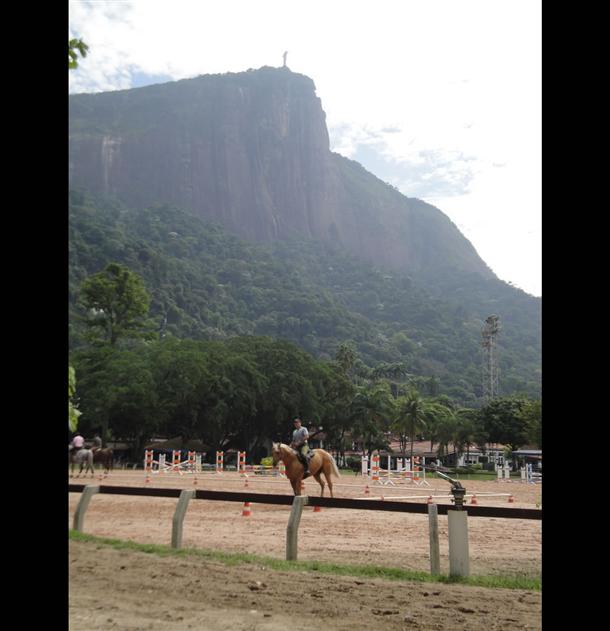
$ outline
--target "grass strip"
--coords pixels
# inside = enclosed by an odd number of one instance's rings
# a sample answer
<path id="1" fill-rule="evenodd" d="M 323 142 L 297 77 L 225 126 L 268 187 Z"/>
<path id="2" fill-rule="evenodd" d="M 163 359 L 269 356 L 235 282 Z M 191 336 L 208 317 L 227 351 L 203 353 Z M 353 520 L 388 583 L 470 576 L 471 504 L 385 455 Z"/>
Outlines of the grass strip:
<path id="1" fill-rule="evenodd" d="M 161 556 L 198 557 L 211 561 L 219 562 L 229 566 L 236 566 L 241 564 L 256 565 L 269 569 L 281 571 L 316 572 L 341 576 L 433 583 L 459 584 L 491 588 L 502 588 L 541 591 L 542 583 L 540 578 L 495 575 L 462 577 L 434 576 L 426 572 L 404 569 L 369 565 L 341 564 L 313 561 L 289 561 L 246 553 L 229 553 L 220 551 L 194 548 L 173 548 L 167 545 L 155 544 L 143 544 L 124 540 L 105 538 L 70 530 L 68 535 L 71 540 L 107 545 L 120 550 L 132 550 Z"/>

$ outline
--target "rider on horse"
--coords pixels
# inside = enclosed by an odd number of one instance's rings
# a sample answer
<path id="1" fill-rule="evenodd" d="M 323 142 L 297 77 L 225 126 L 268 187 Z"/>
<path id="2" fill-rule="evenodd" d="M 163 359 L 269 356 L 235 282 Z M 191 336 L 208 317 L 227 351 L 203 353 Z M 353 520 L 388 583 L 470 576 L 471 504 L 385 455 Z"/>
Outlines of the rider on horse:
<path id="1" fill-rule="evenodd" d="M 290 447 L 296 450 L 298 456 L 304 468 L 304 479 L 308 474 L 308 465 L 307 456 L 310 450 L 308 443 L 309 434 L 307 428 L 301 426 L 301 418 L 294 418 L 294 424 L 295 430 L 293 431 L 292 440 Z"/>
<path id="2" fill-rule="evenodd" d="M 92 449 L 94 452 L 100 450 L 102 447 L 102 440 L 97 432 L 94 434 Z"/>
<path id="3" fill-rule="evenodd" d="M 72 441 L 70 448 L 70 452 L 73 457 L 80 449 L 84 448 L 84 438 L 78 431 Z"/>

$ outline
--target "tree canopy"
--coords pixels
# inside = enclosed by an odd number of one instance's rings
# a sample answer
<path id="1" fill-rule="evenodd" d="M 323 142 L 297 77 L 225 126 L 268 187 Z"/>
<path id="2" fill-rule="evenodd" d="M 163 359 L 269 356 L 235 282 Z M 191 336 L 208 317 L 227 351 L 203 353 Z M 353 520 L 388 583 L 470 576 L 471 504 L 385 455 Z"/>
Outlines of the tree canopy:
<path id="1" fill-rule="evenodd" d="M 78 419 L 81 413 L 74 402 L 74 398 L 76 393 L 76 380 L 74 368 L 70 365 L 69 368 L 68 384 L 69 388 L 69 431 L 74 432 L 78 426 Z"/>
<path id="2" fill-rule="evenodd" d="M 79 39 L 74 38 L 69 40 L 69 69 L 76 69 L 78 66 L 78 57 L 79 53 L 82 58 L 86 57 L 89 50 L 89 47 L 81 38 Z"/>
<path id="3" fill-rule="evenodd" d="M 117 263 L 109 263 L 104 270 L 84 280 L 80 289 L 81 301 L 87 312 L 84 319 L 87 326 L 98 331 L 113 347 L 121 337 L 132 337 L 141 335 L 145 328 L 145 319 L 149 311 L 150 298 L 141 278 L 125 266 Z"/>
<path id="4" fill-rule="evenodd" d="M 394 397 L 405 393 L 409 383 L 426 396 L 446 395 L 466 408 L 482 404 L 480 330 L 487 311 L 477 312 L 433 296 L 403 274 L 387 274 L 325 245 L 300 239 L 263 246 L 243 242 L 216 226 L 175 208 L 162 205 L 135 211 L 107 198 L 92 199 L 73 190 L 70 209 L 70 344 L 73 349 L 87 343 L 78 299 L 80 283 L 112 262 L 123 264 L 143 279 L 150 296 L 150 316 L 157 330 L 184 339 L 223 339 L 243 335 L 263 335 L 291 341 L 318 359 L 336 358 L 351 380 L 362 385 L 372 370 L 378 378 L 389 379 Z M 506 316 L 498 344 L 502 392 L 508 396 L 521 391 L 531 397 L 539 397 L 539 359 L 526 317 L 513 307 L 514 315 Z"/>

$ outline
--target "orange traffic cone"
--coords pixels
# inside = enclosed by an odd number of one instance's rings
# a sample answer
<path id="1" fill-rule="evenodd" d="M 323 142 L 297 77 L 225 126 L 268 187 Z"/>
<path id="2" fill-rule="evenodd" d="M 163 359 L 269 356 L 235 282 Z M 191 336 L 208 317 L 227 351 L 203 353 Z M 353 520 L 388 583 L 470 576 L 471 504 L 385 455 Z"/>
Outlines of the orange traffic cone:
<path id="1" fill-rule="evenodd" d="M 370 492 L 368 484 L 365 486 L 364 493 L 365 494 L 370 494 Z"/>
<path id="2" fill-rule="evenodd" d="M 242 516 L 248 517 L 252 516 L 252 512 L 250 506 L 250 502 L 245 502 L 244 505 L 242 513 Z"/>
<path id="3" fill-rule="evenodd" d="M 313 507 L 313 512 L 321 512 L 321 507 L 316 505 L 316 506 Z"/>
<path id="4" fill-rule="evenodd" d="M 474 493 L 472 497 L 470 503 L 473 505 L 478 505 L 478 500 L 477 502 L 476 496 Z"/>

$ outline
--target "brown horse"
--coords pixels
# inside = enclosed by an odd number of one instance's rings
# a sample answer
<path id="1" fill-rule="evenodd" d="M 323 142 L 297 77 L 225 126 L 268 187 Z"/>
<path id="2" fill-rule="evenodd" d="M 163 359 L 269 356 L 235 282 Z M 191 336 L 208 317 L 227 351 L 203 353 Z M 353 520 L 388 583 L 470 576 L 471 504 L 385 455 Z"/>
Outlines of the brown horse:
<path id="1" fill-rule="evenodd" d="M 113 450 L 109 448 L 93 448 L 93 463 L 101 463 L 104 468 L 106 473 L 113 469 Z"/>
<path id="2" fill-rule="evenodd" d="M 283 461 L 286 469 L 286 474 L 292 486 L 295 495 L 301 495 L 301 482 L 304 477 L 304 469 L 303 465 L 298 458 L 296 451 L 287 445 L 282 443 L 273 443 L 272 450 L 273 465 L 276 466 L 281 459 Z M 321 487 L 321 496 L 324 495 L 325 484 L 321 478 L 321 474 L 323 473 L 328 484 L 331 498 L 333 495 L 332 475 L 341 477 L 334 458 L 331 454 L 322 449 L 314 449 L 309 464 L 308 476 L 312 474 Z"/>

